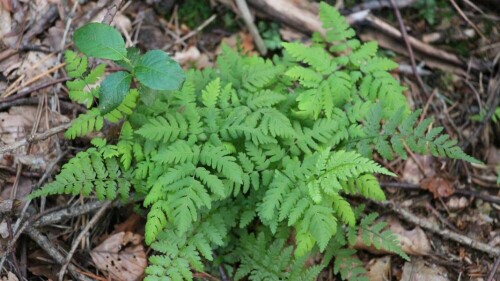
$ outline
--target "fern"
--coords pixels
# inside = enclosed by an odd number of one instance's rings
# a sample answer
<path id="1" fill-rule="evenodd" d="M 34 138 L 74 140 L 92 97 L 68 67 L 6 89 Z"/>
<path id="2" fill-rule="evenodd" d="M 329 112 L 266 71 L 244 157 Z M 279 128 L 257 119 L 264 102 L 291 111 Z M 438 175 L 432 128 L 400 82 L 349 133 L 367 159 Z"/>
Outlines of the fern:
<path id="1" fill-rule="evenodd" d="M 396 253 L 405 259 L 410 260 L 407 254 L 403 252 L 399 246 L 399 242 L 393 232 L 389 230 L 383 230 L 386 228 L 387 224 L 384 222 L 373 223 L 375 218 L 379 216 L 377 215 L 379 214 L 373 213 L 368 216 L 362 219 L 359 225 L 359 229 L 361 238 L 364 244 L 368 246 L 373 245 L 377 249 L 384 249 L 388 251 Z M 351 243 L 353 240 L 351 237 Z"/>
<path id="2" fill-rule="evenodd" d="M 79 115 L 72 123 L 70 127 L 65 133 L 65 137 L 72 139 L 77 138 L 75 137 L 83 136 L 91 132 L 101 130 L 104 124 L 104 119 L 101 115 L 98 109 L 95 108 L 88 111 L 87 113 Z"/>
<path id="3" fill-rule="evenodd" d="M 95 99 L 98 95 L 99 87 L 95 87 L 95 83 L 104 75 L 105 65 L 101 64 L 94 68 L 86 75 L 88 63 L 88 58 L 84 55 L 78 55 L 77 53 L 70 51 L 66 51 L 65 54 L 66 64 L 65 68 L 69 77 L 76 79 L 66 82 L 69 92 L 69 97 L 74 101 L 80 103 L 85 104 L 87 108 L 90 108 Z"/>
<path id="4" fill-rule="evenodd" d="M 291 246 L 285 247 L 285 242 L 282 238 L 272 242 L 267 240 L 263 232 L 256 237 L 247 234 L 241 238 L 241 245 L 238 251 L 241 264 L 238 269 L 235 275 L 235 279 L 239 280 L 246 276 L 251 280 L 315 280 L 323 266 L 304 267 L 305 258 L 294 259 L 292 254 L 293 250 Z"/>
<path id="5" fill-rule="evenodd" d="M 102 149 L 91 148 L 86 151 L 80 152 L 65 165 L 55 181 L 47 185 L 42 189 L 34 191 L 29 197 L 32 198 L 57 194 L 67 194 L 89 196 L 95 194 L 98 199 L 103 200 L 114 200 L 119 195 L 123 201 L 128 198 L 129 191 L 131 186 L 126 176 L 120 169 L 118 162 L 116 158 L 104 158 Z"/>
<path id="6" fill-rule="evenodd" d="M 122 126 L 119 135 L 109 140 L 92 139 L 93 147 L 79 153 L 63 167 L 60 175 L 40 190 L 34 192 L 31 198 L 53 194 L 94 195 L 100 199 L 127 199 L 131 187 L 137 198 L 144 198 L 143 205 L 147 214 L 145 241 L 154 251 L 150 259 L 146 280 L 193 280 L 193 271 L 203 271 L 205 265 L 223 261 L 234 268 L 235 279 L 264 280 L 313 280 L 333 258 L 334 273 L 345 279 L 366 280 L 365 271 L 354 250 L 349 249 L 359 235 L 367 245 L 388 250 L 406 258 L 394 236 L 383 223 L 375 222 L 376 214 L 364 216 L 348 199 L 347 195 L 358 195 L 375 200 L 384 200 L 385 196 L 376 178 L 376 174 L 395 176 L 371 158 L 376 152 L 384 159 L 405 158 L 407 150 L 475 162 L 474 158 L 466 155 L 448 135 L 441 134 L 442 128 L 433 128 L 431 118 L 418 123 L 420 111 L 411 112 L 403 94 L 404 88 L 388 71 L 398 66 L 391 60 L 377 56 L 377 43 L 356 40 L 354 31 L 335 8 L 320 3 L 320 16 L 326 31 L 326 40 L 316 40 L 310 47 L 300 43 L 283 43 L 284 53 L 270 60 L 243 56 L 225 46 L 217 61 L 217 69 L 187 71 L 185 82 L 178 90 L 158 82 L 163 76 L 154 77 L 150 85 L 165 90 L 153 90 L 142 83 L 151 78 L 132 71 L 142 57 L 137 53 L 119 62 L 141 85 L 136 89 L 120 92 L 122 101 L 105 114 L 95 106 L 107 101 L 99 98 L 99 86 L 95 85 L 103 74 L 104 66 L 88 71 L 86 57 L 70 52 L 66 54 L 68 75 L 75 80 L 68 82 L 71 98 L 86 105 L 90 109 L 75 119 L 65 135 L 72 139 L 102 129 L 106 121 Z M 305 266 L 305 261 L 317 253 L 324 253 L 322 264 Z M 216 250 L 220 259 L 213 257 Z"/>

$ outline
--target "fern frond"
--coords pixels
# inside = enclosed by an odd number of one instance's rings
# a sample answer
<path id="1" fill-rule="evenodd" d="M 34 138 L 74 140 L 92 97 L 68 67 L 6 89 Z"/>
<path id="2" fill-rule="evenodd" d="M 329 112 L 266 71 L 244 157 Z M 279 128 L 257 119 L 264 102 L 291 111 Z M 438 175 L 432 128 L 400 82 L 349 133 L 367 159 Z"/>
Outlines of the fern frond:
<path id="1" fill-rule="evenodd" d="M 328 161 L 325 161 L 323 165 L 318 166 L 318 172 L 309 181 L 317 180 L 321 186 L 330 186 L 329 188 L 334 192 L 341 189 L 341 185 L 340 182 L 350 179 L 355 179 L 364 174 L 378 173 L 392 176 L 396 175 L 382 167 L 377 163 L 367 158 L 363 157 L 357 152 L 338 150 L 330 154 Z"/>
<path id="2" fill-rule="evenodd" d="M 261 116 L 260 126 L 259 127 L 264 135 L 270 134 L 273 137 L 292 138 L 295 136 L 295 132 L 288 117 L 279 111 L 275 109 L 267 108 L 269 109 L 261 109 L 258 111 Z"/>
<path id="3" fill-rule="evenodd" d="M 187 142 L 183 140 L 178 140 L 171 144 L 164 149 L 160 149 L 156 155 L 151 159 L 154 161 L 163 164 L 176 164 L 188 162 L 195 164 L 198 162 L 200 151 L 200 147 L 191 145 Z"/>
<path id="4" fill-rule="evenodd" d="M 119 106 L 108 113 L 104 115 L 104 118 L 109 121 L 113 123 L 117 123 L 127 116 L 131 115 L 136 106 L 139 95 L 138 91 L 135 89 L 131 89 L 122 102 Z"/>
<path id="5" fill-rule="evenodd" d="M 272 83 L 277 78 L 278 74 L 282 71 L 280 67 L 276 66 L 270 61 L 262 59 L 263 58 L 254 57 L 249 59 L 251 59 L 253 63 L 245 67 L 245 74 L 242 78 L 243 87 L 250 91 L 255 92 L 259 90 Z"/>
<path id="6" fill-rule="evenodd" d="M 97 108 L 95 108 L 90 110 L 83 114 L 80 114 L 77 118 L 73 120 L 71 125 L 65 133 L 65 137 L 69 139 L 73 139 L 77 137 L 83 136 L 91 132 L 101 130 L 104 124 L 104 120 L 100 112 Z"/>
<path id="7" fill-rule="evenodd" d="M 356 66 L 360 66 L 366 63 L 367 63 L 368 60 L 376 55 L 378 47 L 377 43 L 373 41 L 371 41 L 363 44 L 348 56 L 351 63 Z"/>
<path id="8" fill-rule="evenodd" d="M 253 110 L 260 108 L 264 108 L 273 107 L 286 100 L 286 96 L 280 93 L 269 90 L 261 90 L 263 91 L 256 92 L 248 98 L 246 102 L 247 102 L 248 107 Z"/>
<path id="9" fill-rule="evenodd" d="M 367 246 L 373 245 L 377 249 L 383 249 L 397 254 L 406 260 L 410 260 L 408 256 L 400 247 L 399 242 L 396 235 L 392 231 L 388 230 L 384 230 L 387 225 L 385 222 L 381 222 L 373 223 L 374 219 L 379 215 L 373 212 L 372 214 L 362 219 L 359 225 L 360 236 L 361 236 L 363 243 Z"/>
<path id="10" fill-rule="evenodd" d="M 331 73 L 336 70 L 337 66 L 332 60 L 332 58 L 323 48 L 317 47 L 309 47 L 304 45 L 300 43 L 283 43 L 282 45 L 287 52 L 298 62 L 302 62 L 307 64 L 311 66 L 314 70 L 318 72 L 322 75 L 327 75 Z"/>
<path id="11" fill-rule="evenodd" d="M 338 249 L 335 254 L 335 260 L 333 270 L 335 274 L 340 273 L 342 279 L 346 280 L 365 281 L 370 281 L 366 275 L 367 272 L 362 261 L 358 259 L 355 255 L 356 251 L 352 249 Z"/>
<path id="12" fill-rule="evenodd" d="M 71 78 L 80 78 L 87 70 L 88 61 L 86 56 L 84 55 L 79 55 L 75 52 L 68 50 L 64 53 L 66 64 L 65 68 L 68 76 Z"/>
<path id="13" fill-rule="evenodd" d="M 283 200 L 283 198 L 290 190 L 292 183 L 287 177 L 280 172 L 276 171 L 272 182 L 266 192 L 262 202 L 258 208 L 259 216 L 264 220 L 271 220 L 276 217 L 277 213 L 275 212 L 280 209 L 280 205 Z"/>
<path id="14" fill-rule="evenodd" d="M 215 107 L 217 103 L 219 95 L 220 95 L 221 89 L 220 79 L 218 78 L 208 84 L 204 90 L 202 92 L 201 99 L 203 104 L 207 107 Z"/>
<path id="15" fill-rule="evenodd" d="M 323 76 L 315 71 L 305 67 L 299 66 L 295 66 L 291 68 L 290 68 L 285 74 L 295 80 L 298 80 L 301 85 L 307 88 L 313 88 L 315 87 L 324 79 Z"/>
<path id="16" fill-rule="evenodd" d="M 187 121 L 180 113 L 177 112 L 172 114 L 167 114 L 164 116 L 158 116 L 155 118 L 150 119 L 147 123 L 137 130 L 137 133 L 147 139 L 155 141 L 161 141 L 165 143 L 174 141 L 178 139 L 184 139 L 187 135 L 188 124 Z"/>
<path id="17" fill-rule="evenodd" d="M 326 37 L 329 42 L 344 41 L 350 39 L 355 36 L 355 31 L 351 28 L 346 20 L 336 9 L 329 5 L 324 2 L 320 2 L 320 18 L 323 23 L 323 27 L 327 30 Z"/>
<path id="18" fill-rule="evenodd" d="M 242 107 L 237 109 L 230 115 L 228 117 L 220 129 L 220 133 L 222 138 L 227 140 L 234 139 L 232 140 L 242 137 L 246 140 L 252 141 L 256 145 L 272 143 L 276 143 L 278 141 L 272 137 L 267 135 L 262 129 L 258 127 L 256 122 L 248 122 L 248 117 L 249 111 L 247 107 Z"/>
<path id="19" fill-rule="evenodd" d="M 235 208 L 227 208 L 223 207 L 211 210 L 209 213 L 204 212 L 201 216 L 197 227 L 190 229 L 189 233 L 180 234 L 174 231 L 172 226 L 167 226 L 165 230 L 159 233 L 155 242 L 151 244 L 151 247 L 160 254 L 150 258 L 150 264 L 146 270 L 147 276 L 145 280 L 163 280 L 167 278 L 174 280 L 193 280 L 193 276 L 191 268 L 197 271 L 203 271 L 204 266 L 202 260 L 202 256 L 209 260 L 213 260 L 212 253 L 214 247 L 224 244 L 229 227 L 235 222 Z"/>
<path id="20" fill-rule="evenodd" d="M 234 277 L 235 280 L 240 280 L 247 276 L 249 280 L 255 281 L 264 280 L 315 280 L 322 267 L 305 267 L 305 259 L 299 259 L 295 260 L 292 256 L 293 250 L 291 246 L 285 247 L 285 242 L 282 238 L 270 242 L 262 232 L 256 237 L 249 235 L 243 236 L 241 240 L 241 245 L 238 250 L 240 262 L 239 266 Z"/>
<path id="21" fill-rule="evenodd" d="M 68 87 L 69 95 L 70 99 L 78 103 L 83 104 L 88 108 L 90 108 L 94 100 L 94 98 L 98 97 L 98 93 L 99 89 L 98 87 L 90 88 L 88 84 L 82 79 L 74 79 L 76 80 L 66 82 L 66 86 Z"/>
<path id="22" fill-rule="evenodd" d="M 129 122 L 127 121 L 123 123 L 120 135 L 120 140 L 116 145 L 118 154 L 120 155 L 120 161 L 125 170 L 129 170 L 132 162 L 133 156 L 133 130 Z"/>
<path id="23" fill-rule="evenodd" d="M 200 155 L 200 162 L 216 170 L 227 178 L 231 180 L 236 183 L 242 183 L 242 171 L 240 166 L 235 162 L 236 158 L 230 155 L 224 147 L 217 147 L 209 144 L 203 145 Z"/>
<path id="24" fill-rule="evenodd" d="M 168 208 L 166 200 L 161 200 L 154 203 L 151 207 L 148 213 L 147 217 L 147 221 L 145 227 L 145 240 L 146 244 L 150 245 L 156 238 L 159 233 L 166 227 L 167 223 L 167 218 L 164 211 Z"/>
<path id="25" fill-rule="evenodd" d="M 294 123 L 295 134 L 296 138 L 292 147 L 292 151 L 297 154 L 299 150 L 307 154 L 311 154 L 316 151 L 327 145 L 334 146 L 338 144 L 339 142 L 348 138 L 348 132 L 345 127 L 344 123 L 347 119 L 344 114 L 335 116 L 339 116 L 335 120 L 327 119 L 319 119 L 314 123 L 313 128 L 303 127 L 297 122 Z"/>
<path id="26" fill-rule="evenodd" d="M 224 184 L 223 181 L 216 176 L 210 173 L 209 171 L 202 167 L 198 167 L 195 171 L 195 176 L 201 181 L 215 194 L 221 197 L 221 198 L 225 198 L 227 193 L 225 189 L 226 189 Z"/>
<path id="27" fill-rule="evenodd" d="M 63 167 L 60 173 L 54 181 L 35 191 L 30 196 L 30 198 L 45 196 L 56 194 L 69 194 L 76 195 L 81 194 L 88 197 L 94 191 L 99 200 L 114 200 L 118 194 L 116 192 L 118 184 L 118 180 L 122 176 L 115 158 L 104 159 L 101 151 L 91 148 L 86 151 L 80 152 L 67 163 Z M 122 190 L 119 195 L 126 196 L 122 200 L 128 197 L 128 190 Z"/>
<path id="28" fill-rule="evenodd" d="M 362 65 L 361 66 L 360 70 L 366 73 L 369 73 L 381 71 L 386 71 L 394 69 L 398 67 L 398 65 L 393 61 L 387 58 L 376 57 L 367 61 Z"/>
<path id="29" fill-rule="evenodd" d="M 328 243 L 337 230 L 337 220 L 333 213 L 333 209 L 325 206 L 314 205 L 308 208 L 304 214 L 304 217 L 299 226 L 300 231 L 305 232 L 309 232 L 315 240 L 320 250 L 324 251 Z"/>

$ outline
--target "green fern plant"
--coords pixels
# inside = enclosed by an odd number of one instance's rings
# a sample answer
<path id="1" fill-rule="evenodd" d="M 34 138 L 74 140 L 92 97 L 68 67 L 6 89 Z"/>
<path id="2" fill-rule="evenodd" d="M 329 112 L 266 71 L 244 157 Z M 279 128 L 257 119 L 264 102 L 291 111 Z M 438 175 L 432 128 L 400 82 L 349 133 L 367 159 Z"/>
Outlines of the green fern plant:
<path id="1" fill-rule="evenodd" d="M 320 16 L 327 31 L 325 40 L 308 47 L 299 43 L 283 43 L 284 55 L 271 60 L 242 56 L 226 47 L 217 60 L 218 68 L 187 72 L 181 88 L 179 67 L 160 51 L 150 51 L 142 56 L 134 49 L 127 50 L 108 27 L 92 24 L 75 32 L 75 44 L 85 55 L 116 60 L 127 70 L 108 75 L 97 90 L 86 90 L 98 71 L 87 71 L 86 57 L 68 53 L 67 71 L 80 82 L 73 88 L 75 100 L 89 105 L 90 110 L 76 119 L 66 135 L 73 138 L 101 128 L 105 120 L 122 124 L 121 134 L 112 144 L 100 139 L 92 140 L 93 147 L 76 155 L 53 181 L 32 194 L 31 198 L 53 194 L 79 194 L 112 200 L 118 197 L 126 201 L 129 192 L 144 198 L 143 206 L 147 211 L 145 240 L 156 252 L 150 257 L 146 280 L 193 280 L 193 270 L 202 271 L 206 262 L 214 260 L 214 252 L 223 253 L 221 260 L 235 270 L 229 273 L 238 279 L 263 280 L 312 280 L 334 258 L 334 272 L 345 279 L 367 280 L 361 263 L 349 247 L 358 234 L 365 243 L 394 252 L 406 258 L 393 234 L 385 229 L 385 225 L 374 221 L 376 214 L 364 215 L 348 201 L 347 195 L 358 195 L 375 200 L 384 200 L 385 196 L 374 174 L 396 176 L 371 158 L 374 152 L 387 160 L 396 155 L 406 157 L 406 150 L 477 162 L 466 154 L 446 135 L 440 135 L 442 128 L 432 128 L 430 118 L 417 125 L 419 111 L 411 112 L 402 93 L 404 89 L 387 71 L 397 66 L 394 62 L 376 55 L 377 43 L 362 43 L 354 38 L 355 33 L 336 9 L 321 3 Z M 313 266 L 305 266 L 305 259 L 319 252 L 324 253 L 323 262 Z M 95 42 L 84 36 L 90 27 L 95 35 L 105 29 L 106 36 L 94 36 Z M 140 85 L 136 91 L 128 88 L 132 79 L 137 79 Z"/>

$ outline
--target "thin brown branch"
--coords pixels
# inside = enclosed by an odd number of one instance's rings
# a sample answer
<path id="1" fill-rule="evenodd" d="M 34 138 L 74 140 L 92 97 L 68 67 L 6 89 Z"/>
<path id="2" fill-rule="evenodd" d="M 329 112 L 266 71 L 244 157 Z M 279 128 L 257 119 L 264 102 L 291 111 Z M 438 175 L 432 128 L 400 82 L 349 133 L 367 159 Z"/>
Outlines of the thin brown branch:
<path id="1" fill-rule="evenodd" d="M 43 215 L 32 224 L 37 227 L 50 225 L 53 224 L 58 223 L 65 220 L 79 216 L 89 213 L 101 208 L 106 203 L 101 201 L 95 201 L 81 205 L 75 206 L 69 206 L 66 208 L 61 209 L 57 211 L 49 212 Z"/>
<path id="2" fill-rule="evenodd" d="M 57 250 L 55 245 L 44 235 L 37 229 L 32 226 L 28 226 L 25 231 L 30 237 L 33 240 L 50 256 L 58 263 L 62 265 L 65 261 L 64 256 Z M 80 272 L 77 267 L 72 264 L 68 265 L 69 271 L 75 279 L 85 281 L 92 281 L 92 280 Z"/>
<path id="3" fill-rule="evenodd" d="M 383 208 L 388 209 L 392 211 L 397 214 L 405 220 L 429 231 L 445 238 L 467 246 L 471 248 L 488 254 L 494 257 L 500 255 L 500 248 L 491 246 L 482 242 L 472 239 L 468 237 L 449 230 L 448 229 L 444 229 L 432 222 L 417 216 L 412 213 L 404 208 L 400 207 L 393 203 L 386 201 L 382 202 L 373 202 L 377 205 Z"/>
<path id="4" fill-rule="evenodd" d="M 493 281 L 495 276 L 497 272 L 497 270 L 500 264 L 500 254 L 496 259 L 488 276 L 487 281 Z"/>
<path id="5" fill-rule="evenodd" d="M 415 58 L 412 47 L 408 38 L 408 34 L 407 34 L 405 25 L 398 7 L 394 0 L 390 0 L 391 5 L 395 12 L 400 28 L 401 34 L 404 40 L 409 56 L 412 69 L 415 77 L 421 89 L 425 95 L 426 98 L 429 99 L 430 95 L 427 90 L 423 81 L 418 72 L 416 64 Z"/>
<path id="6" fill-rule="evenodd" d="M 480 193 L 474 190 L 470 189 L 455 189 L 454 194 L 458 195 L 475 197 L 491 203 L 500 204 L 500 197 L 495 196 L 487 194 Z M 385 188 L 397 188 L 413 190 L 424 190 L 420 185 L 416 184 L 396 182 L 381 182 L 380 185 Z"/>
<path id="7" fill-rule="evenodd" d="M 0 155 L 9 152 L 13 151 L 18 148 L 25 145 L 47 139 L 48 138 L 54 135 L 64 131 L 71 126 L 71 122 L 70 122 L 54 127 L 42 133 L 35 134 L 33 137 L 26 139 L 21 140 L 11 144 L 0 147 Z"/>
<path id="8" fill-rule="evenodd" d="M 114 0 L 113 4 L 112 4 L 107 8 L 107 12 L 102 22 L 103 23 L 110 25 L 112 21 L 122 4 L 123 0 Z"/>
<path id="9" fill-rule="evenodd" d="M 72 78 L 67 77 L 61 78 L 55 80 L 40 84 L 36 85 L 32 87 L 26 87 L 22 89 L 19 90 L 16 95 L 13 95 L 9 97 L 2 100 L 1 99 L 2 103 L 5 102 L 10 102 L 17 99 L 28 95 L 32 93 L 60 83 L 65 82 L 71 79 Z"/>
<path id="10" fill-rule="evenodd" d="M 65 273 L 67 268 L 70 263 L 73 256 L 77 248 L 81 241 L 88 232 L 90 228 L 94 226 L 100 218 L 104 215 L 106 210 L 111 206 L 111 203 L 112 202 L 108 201 L 101 206 L 101 207 L 92 218 L 86 225 L 73 242 L 73 243 L 70 250 L 67 255 L 65 261 L 60 270 L 58 276 L 59 274 L 59 281 L 63 281 Z"/>
<path id="11" fill-rule="evenodd" d="M 261 36 L 254 22 L 249 8 L 247 4 L 246 0 L 236 0 L 236 2 L 237 6 L 241 13 L 243 19 L 255 43 L 257 48 L 262 55 L 266 55 L 267 53 L 267 49 Z"/>

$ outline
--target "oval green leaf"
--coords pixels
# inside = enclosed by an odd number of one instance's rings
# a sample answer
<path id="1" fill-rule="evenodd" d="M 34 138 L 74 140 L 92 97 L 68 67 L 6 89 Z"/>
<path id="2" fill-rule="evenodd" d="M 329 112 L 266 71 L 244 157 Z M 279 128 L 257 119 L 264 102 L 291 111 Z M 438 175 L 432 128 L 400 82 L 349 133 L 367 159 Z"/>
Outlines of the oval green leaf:
<path id="1" fill-rule="evenodd" d="M 111 111 L 120 105 L 129 91 L 132 77 L 131 74 L 123 71 L 121 71 L 108 75 L 101 84 L 99 94 L 99 108 L 103 115 Z"/>
<path id="2" fill-rule="evenodd" d="M 183 71 L 177 62 L 172 59 L 164 52 L 160 50 L 152 50 L 149 51 L 141 57 L 134 68 L 135 77 L 139 80 L 140 83 L 154 90 L 174 90 L 180 87 L 185 77 Z"/>
<path id="3" fill-rule="evenodd" d="M 125 47 L 125 43 L 120 33 L 115 29 L 108 25 L 100 23 L 88 23 L 74 32 L 74 43 L 79 50 L 86 55 L 91 57 L 115 60 L 119 60 L 126 59 L 127 52 Z"/>

